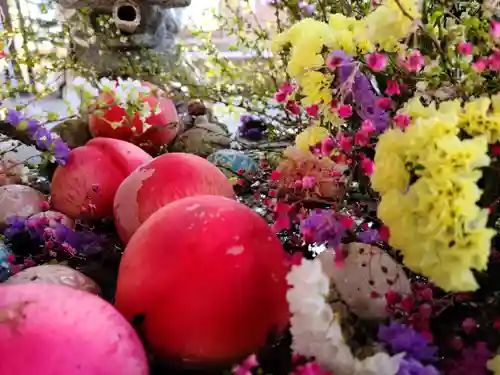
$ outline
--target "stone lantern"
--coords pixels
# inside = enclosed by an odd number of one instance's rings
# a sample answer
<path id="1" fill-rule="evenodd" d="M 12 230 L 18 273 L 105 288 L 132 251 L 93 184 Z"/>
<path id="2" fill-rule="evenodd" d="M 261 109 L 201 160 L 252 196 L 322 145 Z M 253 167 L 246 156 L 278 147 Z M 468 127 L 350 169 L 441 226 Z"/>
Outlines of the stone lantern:
<path id="1" fill-rule="evenodd" d="M 179 9 L 190 5 L 191 0 L 58 0 L 61 12 L 68 25 L 72 37 L 71 56 L 79 66 L 87 67 L 97 72 L 99 76 L 127 76 L 149 80 L 155 82 L 153 78 L 159 76 L 163 72 L 170 72 L 174 67 L 178 67 L 179 57 L 175 44 L 174 36 L 179 32 Z"/>

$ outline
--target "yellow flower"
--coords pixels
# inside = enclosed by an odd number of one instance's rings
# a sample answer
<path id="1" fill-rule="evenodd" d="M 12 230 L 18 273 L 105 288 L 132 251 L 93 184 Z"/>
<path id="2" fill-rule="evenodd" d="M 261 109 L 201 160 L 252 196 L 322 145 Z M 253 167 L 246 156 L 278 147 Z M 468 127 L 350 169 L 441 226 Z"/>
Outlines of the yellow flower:
<path id="1" fill-rule="evenodd" d="M 327 103 L 331 103 L 332 97 L 330 86 L 332 82 L 333 78 L 331 76 L 327 76 L 322 73 L 318 71 L 310 71 L 303 74 L 299 81 L 302 89 L 302 92 L 305 97 L 302 102 L 306 106 L 314 104 Z"/>
<path id="2" fill-rule="evenodd" d="M 315 145 L 321 142 L 330 135 L 329 131 L 325 128 L 316 125 L 306 128 L 304 131 L 297 135 L 295 141 L 296 147 L 303 151 L 310 152 L 310 147 Z"/>
<path id="3" fill-rule="evenodd" d="M 376 152 L 374 160 L 375 164 L 375 170 L 371 178 L 372 188 L 383 195 L 391 190 L 404 191 L 408 185 L 410 180 L 410 175 L 405 165 L 404 153 L 405 143 L 405 135 L 400 129 L 390 129 L 380 136 L 376 148 Z"/>
<path id="4" fill-rule="evenodd" d="M 500 355 L 496 355 L 495 357 L 487 362 L 487 369 L 494 373 L 494 375 L 500 375 Z"/>

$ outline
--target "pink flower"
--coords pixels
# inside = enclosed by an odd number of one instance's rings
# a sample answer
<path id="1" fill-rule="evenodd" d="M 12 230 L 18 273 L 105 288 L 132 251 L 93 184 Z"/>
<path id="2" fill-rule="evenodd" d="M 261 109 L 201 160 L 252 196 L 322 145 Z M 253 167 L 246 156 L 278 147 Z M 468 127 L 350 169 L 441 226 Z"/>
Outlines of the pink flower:
<path id="1" fill-rule="evenodd" d="M 393 103 L 391 99 L 386 97 L 380 97 L 377 102 L 377 106 L 380 108 L 387 110 L 391 108 Z"/>
<path id="2" fill-rule="evenodd" d="M 340 147 L 344 152 L 348 153 L 351 151 L 352 147 L 353 146 L 351 141 L 346 137 L 342 134 L 340 134 L 339 139 L 339 143 Z"/>
<path id="3" fill-rule="evenodd" d="M 476 330 L 477 326 L 477 322 L 472 318 L 467 318 L 463 320 L 462 325 L 462 329 L 466 334 L 470 334 L 474 332 Z"/>
<path id="4" fill-rule="evenodd" d="M 361 168 L 363 171 L 367 176 L 371 176 L 373 174 L 375 167 L 375 166 L 374 162 L 363 154 L 362 153 L 361 165 L 360 163 Z"/>
<path id="5" fill-rule="evenodd" d="M 385 92 L 385 94 L 390 95 L 400 95 L 400 88 L 398 83 L 397 80 L 388 80 Z"/>
<path id="6" fill-rule="evenodd" d="M 499 38 L 500 36 L 500 21 L 496 20 L 492 20 L 491 25 L 490 34 L 495 38 Z"/>
<path id="7" fill-rule="evenodd" d="M 333 139 L 330 137 L 326 137 L 321 143 L 321 154 L 324 156 L 330 156 L 335 147 L 335 143 Z"/>
<path id="8" fill-rule="evenodd" d="M 284 93 L 284 94 L 288 95 L 292 94 L 296 87 L 288 82 L 284 82 L 279 89 L 279 91 Z"/>
<path id="9" fill-rule="evenodd" d="M 364 132 L 360 130 L 360 131 L 357 132 L 354 137 L 354 143 L 362 147 L 367 146 L 369 143 L 369 134 L 368 132 Z"/>
<path id="10" fill-rule="evenodd" d="M 472 63 L 472 67 L 476 72 L 481 73 L 481 72 L 485 71 L 489 64 L 489 62 L 488 58 L 483 57 L 479 57 L 476 61 Z"/>
<path id="11" fill-rule="evenodd" d="M 360 131 L 363 132 L 365 132 L 369 134 L 374 132 L 376 129 L 372 122 L 372 121 L 367 119 L 363 121 Z"/>
<path id="12" fill-rule="evenodd" d="M 493 71 L 500 71 L 500 52 L 498 51 L 496 51 L 488 57 L 488 67 Z"/>
<path id="13" fill-rule="evenodd" d="M 316 117 L 318 113 L 319 109 L 319 107 L 316 103 L 305 108 L 307 114 L 311 117 Z"/>
<path id="14" fill-rule="evenodd" d="M 419 72 L 423 67 L 425 63 L 425 59 L 424 57 L 418 49 L 413 49 L 410 53 L 406 58 L 404 64 L 405 69 L 410 72 Z"/>
<path id="15" fill-rule="evenodd" d="M 274 94 L 274 98 L 278 103 L 282 103 L 286 101 L 287 97 L 287 94 L 283 92 L 279 91 Z"/>
<path id="16" fill-rule="evenodd" d="M 393 119 L 394 124 L 398 127 L 402 129 L 406 128 L 410 123 L 410 118 L 405 114 L 397 114 Z"/>
<path id="17" fill-rule="evenodd" d="M 472 54 L 472 50 L 473 46 L 471 43 L 464 42 L 460 42 L 457 47 L 457 51 L 462 55 L 463 55 L 467 56 Z"/>
<path id="18" fill-rule="evenodd" d="M 370 69 L 376 72 L 379 72 L 385 69 L 387 62 L 388 58 L 385 54 L 377 53 L 370 53 L 365 56 L 365 61 Z"/>
<path id="19" fill-rule="evenodd" d="M 302 179 L 302 187 L 305 189 L 309 189 L 313 188 L 316 184 L 316 178 L 313 176 L 304 176 Z"/>
<path id="20" fill-rule="evenodd" d="M 288 111 L 292 114 L 297 116 L 300 115 L 300 107 L 295 100 L 290 100 L 286 103 L 285 108 Z"/>
<path id="21" fill-rule="evenodd" d="M 346 119 L 344 118 L 349 118 L 353 113 L 352 107 L 349 105 L 344 105 L 346 104 L 342 105 L 338 108 L 338 114 L 341 118 Z"/>

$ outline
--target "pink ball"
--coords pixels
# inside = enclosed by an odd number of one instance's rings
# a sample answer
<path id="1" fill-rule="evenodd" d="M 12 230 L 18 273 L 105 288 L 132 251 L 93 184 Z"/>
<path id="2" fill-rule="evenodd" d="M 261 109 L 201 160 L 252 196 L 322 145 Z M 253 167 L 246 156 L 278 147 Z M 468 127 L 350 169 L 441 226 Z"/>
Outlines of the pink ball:
<path id="1" fill-rule="evenodd" d="M 218 195 L 233 198 L 234 194 L 233 188 L 229 180 L 216 166 L 204 159 L 193 154 L 181 153 L 168 153 L 160 156 L 139 168 L 128 176 L 119 187 L 114 200 L 114 212 L 115 224 L 119 235 L 123 242 L 127 243 L 141 224 L 160 208 L 169 203 L 186 197 L 198 195 Z"/>
<path id="2" fill-rule="evenodd" d="M 84 146 L 74 149 L 71 153 L 67 165 L 58 167 L 53 176 L 51 188 L 52 204 L 55 210 L 59 211 L 74 219 L 89 216 L 98 219 L 112 216 L 114 196 L 121 182 L 133 171 L 142 164 L 152 160 L 151 156 L 133 144 L 112 138 L 96 138 L 91 140 Z"/>
<path id="3" fill-rule="evenodd" d="M 22 375 L 118 375 L 149 375 L 148 366 L 145 351 L 135 331 L 125 319 L 109 304 L 100 298 L 89 293 L 58 285 L 26 284 L 4 286 L 0 287 L 0 352 L 2 356 L 0 363 L 0 373 Z"/>
<path id="4" fill-rule="evenodd" d="M 129 321 L 139 314 L 145 316 L 141 329 L 148 345 L 158 357 L 203 366 L 229 364 L 239 361 L 264 345 L 270 334 L 279 334 L 288 324 L 289 315 L 286 294 L 287 290 L 285 256 L 281 243 L 263 218 L 246 206 L 233 200 L 218 196 L 196 196 L 183 199 L 164 206 L 154 214 L 138 229 L 127 246 L 120 264 L 115 305 Z"/>

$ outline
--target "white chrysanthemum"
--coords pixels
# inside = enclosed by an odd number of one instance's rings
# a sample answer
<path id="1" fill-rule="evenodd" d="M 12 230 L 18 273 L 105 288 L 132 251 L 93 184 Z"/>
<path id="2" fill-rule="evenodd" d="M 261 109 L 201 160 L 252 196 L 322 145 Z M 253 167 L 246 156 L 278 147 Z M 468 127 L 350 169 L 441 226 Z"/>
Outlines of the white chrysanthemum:
<path id="1" fill-rule="evenodd" d="M 345 343 L 339 319 L 335 315 L 331 307 L 325 300 L 329 293 L 330 280 L 323 271 L 320 259 L 310 260 L 303 259 L 300 265 L 293 266 L 287 277 L 288 283 L 292 286 L 287 294 L 287 298 L 292 316 L 290 330 L 293 338 L 292 347 L 296 353 L 309 357 L 314 357 L 321 365 L 339 375 L 396 375 L 402 355 L 391 356 L 386 353 L 378 353 L 361 361 L 355 358 L 349 346 Z"/>

